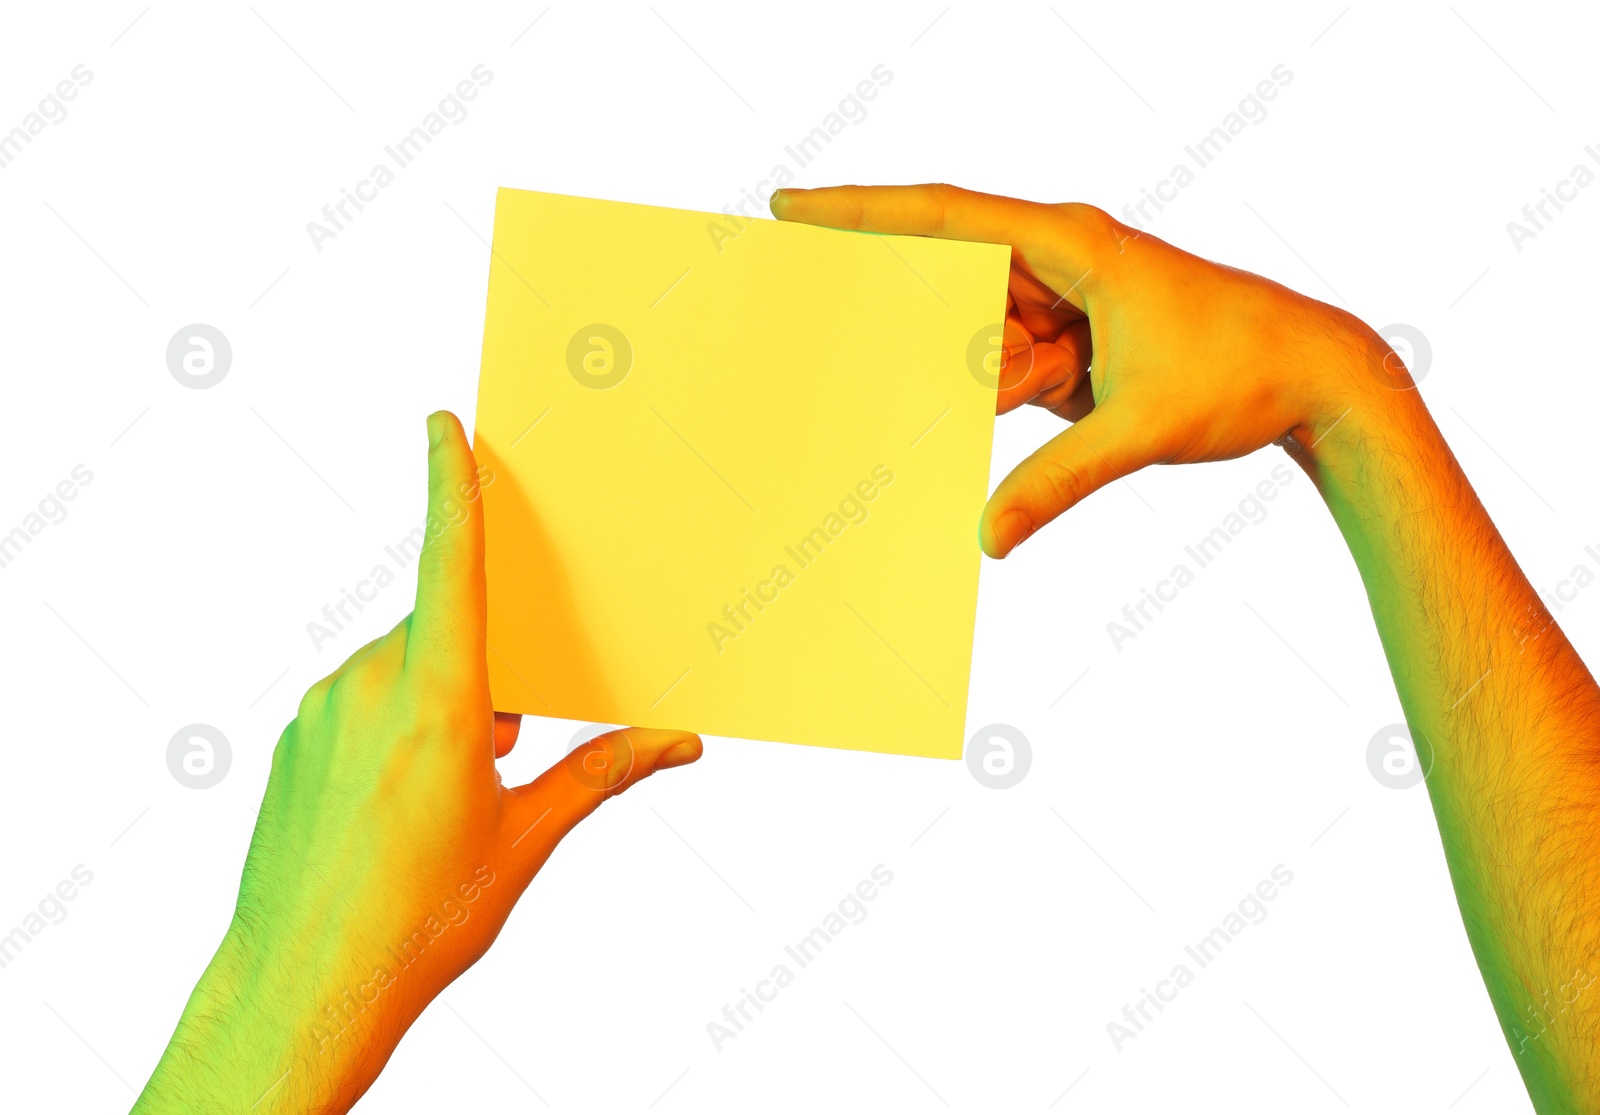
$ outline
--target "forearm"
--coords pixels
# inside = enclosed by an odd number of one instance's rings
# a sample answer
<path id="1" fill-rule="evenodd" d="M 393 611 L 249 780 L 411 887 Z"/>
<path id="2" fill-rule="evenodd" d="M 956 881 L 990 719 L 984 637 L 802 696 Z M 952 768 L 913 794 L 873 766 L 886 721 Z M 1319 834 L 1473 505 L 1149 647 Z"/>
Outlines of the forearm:
<path id="1" fill-rule="evenodd" d="M 392 1049 L 375 1010 L 368 1012 L 356 996 L 310 990 L 314 973 L 323 976 L 343 968 L 338 943 L 329 941 L 304 947 L 253 945 L 236 924 L 230 931 L 191 996 L 166 1051 L 134 1107 L 134 1115 L 192 1111 L 289 1112 L 346 1112 L 377 1076 Z"/>
<path id="2" fill-rule="evenodd" d="M 1334 516 L 1360 571 L 1431 795 L 1456 893 L 1475 955 L 1520 1070 L 1540 1112 L 1592 1110 L 1600 1095 L 1600 988 L 1589 989 L 1600 970 L 1600 698 L 1594 680 L 1517 565 L 1415 392 L 1394 392 L 1379 383 L 1375 389 L 1354 388 L 1341 421 L 1314 432 L 1315 447 L 1301 455 Z"/>

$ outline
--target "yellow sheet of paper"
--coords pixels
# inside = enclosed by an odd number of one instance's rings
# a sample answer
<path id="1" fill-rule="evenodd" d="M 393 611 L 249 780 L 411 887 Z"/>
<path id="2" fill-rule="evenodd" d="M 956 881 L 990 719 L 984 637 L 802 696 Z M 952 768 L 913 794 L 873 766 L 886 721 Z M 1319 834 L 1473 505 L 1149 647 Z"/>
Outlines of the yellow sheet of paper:
<path id="1" fill-rule="evenodd" d="M 504 189 L 498 192 L 475 438 L 477 458 L 494 473 L 483 494 L 487 541 L 489 671 L 495 709 L 607 723 L 670 727 L 718 735 L 947 758 L 961 757 L 979 574 L 978 519 L 986 495 L 1009 250 L 1003 246 L 845 232 L 771 221 Z"/>

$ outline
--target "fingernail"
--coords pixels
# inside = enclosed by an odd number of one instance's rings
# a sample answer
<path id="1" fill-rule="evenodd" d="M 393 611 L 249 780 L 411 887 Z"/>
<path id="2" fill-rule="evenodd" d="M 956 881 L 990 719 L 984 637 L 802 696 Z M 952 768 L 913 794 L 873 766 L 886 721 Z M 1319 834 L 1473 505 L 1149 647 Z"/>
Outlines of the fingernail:
<path id="1" fill-rule="evenodd" d="M 787 200 L 785 196 L 786 191 L 782 189 L 778 189 L 773 192 L 769 199 L 769 209 L 775 216 L 779 214 L 781 206 L 785 204 Z"/>
<path id="2" fill-rule="evenodd" d="M 438 447 L 444 438 L 447 426 L 444 419 L 443 412 L 434 412 L 427 417 L 427 426 L 430 449 Z"/>
<path id="3" fill-rule="evenodd" d="M 1027 514 L 1015 508 L 1001 514 L 991 525 L 991 531 L 994 541 L 994 550 L 989 554 L 993 557 L 1003 558 L 1032 532 L 1032 524 Z"/>
<path id="4" fill-rule="evenodd" d="M 685 741 L 669 747 L 659 758 L 656 765 L 656 769 L 663 769 L 686 764 L 696 760 L 701 752 L 701 746 L 698 741 Z"/>

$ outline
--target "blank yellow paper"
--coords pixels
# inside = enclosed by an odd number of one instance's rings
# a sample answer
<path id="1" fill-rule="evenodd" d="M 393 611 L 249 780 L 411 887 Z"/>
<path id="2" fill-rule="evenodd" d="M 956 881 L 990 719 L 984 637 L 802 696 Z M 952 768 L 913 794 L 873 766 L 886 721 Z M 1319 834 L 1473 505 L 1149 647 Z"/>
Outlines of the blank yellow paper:
<path id="1" fill-rule="evenodd" d="M 483 490 L 487 543 L 489 668 L 495 709 L 607 723 L 679 728 L 708 734 L 947 758 L 961 757 L 979 572 L 978 517 L 986 496 L 1009 251 L 1005 246 L 843 232 L 778 222 L 504 189 L 498 193 L 475 438 L 478 458 L 495 476 Z"/>

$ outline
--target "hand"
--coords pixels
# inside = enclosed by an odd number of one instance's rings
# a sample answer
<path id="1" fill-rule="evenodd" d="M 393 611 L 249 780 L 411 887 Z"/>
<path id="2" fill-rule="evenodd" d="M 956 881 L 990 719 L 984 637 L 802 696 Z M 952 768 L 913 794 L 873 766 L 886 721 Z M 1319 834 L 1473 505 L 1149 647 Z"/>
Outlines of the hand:
<path id="1" fill-rule="evenodd" d="M 173 1041 L 135 1110 L 345 1110 L 370 1086 L 404 1032 L 430 1001 L 488 950 L 522 892 L 562 838 L 600 803 L 656 771 L 700 758 L 700 739 L 686 733 L 632 729 L 601 736 L 523 787 L 507 788 L 500 783 L 494 760 L 512 750 L 520 717 L 495 715 L 490 704 L 485 645 L 486 603 L 479 471 L 458 420 L 442 411 L 429 417 L 429 509 L 414 612 L 308 691 L 278 744 L 239 891 L 237 911 L 222 946 L 190 1000 Z"/>
<path id="2" fill-rule="evenodd" d="M 1083 205 L 1040 205 L 937 186 L 780 191 L 772 201 L 776 216 L 843 228 L 942 236 L 1012 245 L 1012 267 L 999 410 L 1034 401 L 1075 424 L 1021 464 L 1000 484 L 983 513 L 982 544 L 996 558 L 1098 487 L 1148 464 L 1226 459 L 1281 441 L 1316 484 L 1344 536 L 1363 579 L 1435 810 L 1463 919 L 1489 994 L 1536 1109 L 1541 1113 L 1600 1112 L 1600 1009 L 1586 996 L 1600 942 L 1596 880 L 1600 878 L 1599 687 L 1513 558 L 1391 349 L 1353 316 L 1249 274 L 1201 260 Z"/>
<path id="3" fill-rule="evenodd" d="M 990 557 L 1002 558 L 1028 536 L 1100 487 L 1150 464 L 1221 460 L 1244 455 L 1292 434 L 1299 446 L 1309 446 L 1360 398 L 1397 406 L 1410 379 L 1383 341 L 1355 317 L 1252 274 L 1206 261 L 1121 224 L 1091 205 L 1037 204 L 939 185 L 780 190 L 770 204 L 776 217 L 839 228 L 1009 244 L 1012 256 L 998 411 L 1034 402 L 1075 423 L 1019 465 L 997 488 L 983 513 L 980 542 Z"/>

